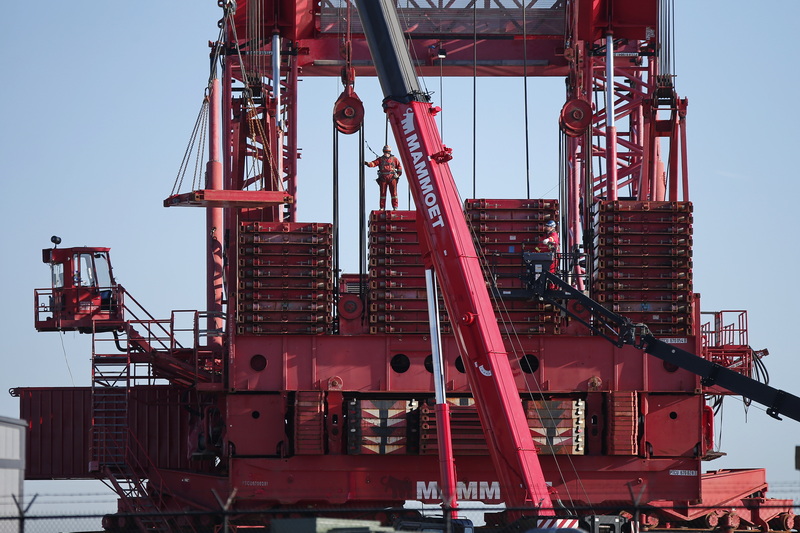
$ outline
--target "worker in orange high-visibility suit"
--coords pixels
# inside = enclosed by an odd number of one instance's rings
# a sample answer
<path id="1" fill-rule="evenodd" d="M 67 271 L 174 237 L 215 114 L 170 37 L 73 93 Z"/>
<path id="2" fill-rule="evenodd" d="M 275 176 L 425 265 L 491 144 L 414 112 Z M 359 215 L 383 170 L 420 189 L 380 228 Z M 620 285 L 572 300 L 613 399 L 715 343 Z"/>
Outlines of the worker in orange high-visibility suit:
<path id="1" fill-rule="evenodd" d="M 558 255 L 560 248 L 560 243 L 559 236 L 556 230 L 556 222 L 552 220 L 548 220 L 545 224 L 546 235 L 539 244 L 535 247 L 534 251 L 544 253 L 549 252 L 553 254 L 553 261 L 550 267 L 550 272 L 555 274 L 557 269 L 558 259 Z"/>
<path id="2" fill-rule="evenodd" d="M 365 161 L 364 164 L 369 167 L 378 167 L 378 175 L 377 182 L 380 188 L 380 210 L 385 210 L 387 187 L 391 195 L 392 209 L 398 209 L 397 184 L 399 178 L 402 174 L 402 169 L 401 164 L 398 158 L 391 154 L 391 148 L 387 145 L 383 147 L 383 154 L 372 161 Z"/>

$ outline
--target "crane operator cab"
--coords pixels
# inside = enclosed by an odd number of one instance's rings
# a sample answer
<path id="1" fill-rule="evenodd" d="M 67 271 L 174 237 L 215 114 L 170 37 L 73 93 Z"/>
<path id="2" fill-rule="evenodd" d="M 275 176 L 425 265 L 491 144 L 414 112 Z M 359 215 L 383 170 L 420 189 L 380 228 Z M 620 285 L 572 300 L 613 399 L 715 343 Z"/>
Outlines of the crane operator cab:
<path id="1" fill-rule="evenodd" d="M 35 289 L 35 326 L 38 331 L 77 331 L 83 333 L 90 333 L 94 331 L 109 331 L 120 328 L 123 317 L 122 289 L 114 280 L 109 257 L 109 248 L 81 247 L 57 249 L 62 239 L 55 236 L 50 239 L 56 246 L 43 250 L 43 262 L 50 264 L 52 283 L 51 289 Z"/>

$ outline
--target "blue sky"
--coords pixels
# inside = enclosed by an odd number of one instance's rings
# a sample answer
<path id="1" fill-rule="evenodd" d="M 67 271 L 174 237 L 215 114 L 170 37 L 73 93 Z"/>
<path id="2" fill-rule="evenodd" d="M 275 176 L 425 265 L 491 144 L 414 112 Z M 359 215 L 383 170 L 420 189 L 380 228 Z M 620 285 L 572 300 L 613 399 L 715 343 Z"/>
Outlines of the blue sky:
<path id="1" fill-rule="evenodd" d="M 62 236 L 64 246 L 110 246 L 117 279 L 156 317 L 167 317 L 171 309 L 198 309 L 204 307 L 204 218 L 201 209 L 161 207 L 169 194 L 201 102 L 208 74 L 208 41 L 216 38 L 220 12 L 215 1 L 49 2 L 14 2 L 5 7 L 7 24 L 3 36 L 0 145 L 2 241 L 6 259 L 0 263 L 3 343 L 0 391 L 19 386 L 88 386 L 90 339 L 76 334 L 37 334 L 33 327 L 33 289 L 50 283 L 40 253 L 53 233 Z M 800 300 L 794 269 L 800 260 L 795 232 L 800 225 L 800 182 L 794 162 L 800 141 L 800 112 L 791 95 L 800 81 L 793 54 L 800 4 L 792 0 L 770 1 L 769 11 L 755 12 L 750 2 L 675 2 L 677 90 L 689 100 L 688 126 L 691 198 L 695 206 L 694 289 L 702 294 L 702 310 L 748 309 L 751 345 L 771 351 L 765 360 L 774 386 L 799 395 L 796 302 Z M 477 197 L 525 196 L 523 87 L 520 79 L 484 79 L 478 80 Z M 794 470 L 794 448 L 800 444 L 800 425 L 792 420 L 773 421 L 755 404 L 745 417 L 740 400 L 729 398 L 718 426 L 725 458 L 705 464 L 705 469 L 767 467 L 773 496 L 800 499 L 800 474 Z M 300 221 L 330 221 L 330 193 L 323 185 L 331 159 L 330 112 L 342 86 L 338 79 L 304 79 L 300 84 Z M 531 79 L 528 90 L 533 197 L 557 197 L 557 117 L 563 100 L 561 79 Z M 445 144 L 454 148 L 453 172 L 465 198 L 472 193 L 472 79 L 429 79 L 425 82 L 441 106 Z M 357 211 L 355 140 L 342 140 L 343 236 L 357 231 Z M 365 102 L 367 139 L 375 150 L 383 143 L 383 118 L 377 80 L 357 79 L 356 91 Z M 357 244 L 353 241 L 343 250 L 343 268 L 356 270 Z M 1 394 L 0 416 L 17 417 L 17 400 Z M 71 491 L 62 484 L 29 484 L 29 492 Z M 377 202 L 377 189 L 369 179 L 368 201 Z M 402 207 L 408 191 L 401 185 Z"/>

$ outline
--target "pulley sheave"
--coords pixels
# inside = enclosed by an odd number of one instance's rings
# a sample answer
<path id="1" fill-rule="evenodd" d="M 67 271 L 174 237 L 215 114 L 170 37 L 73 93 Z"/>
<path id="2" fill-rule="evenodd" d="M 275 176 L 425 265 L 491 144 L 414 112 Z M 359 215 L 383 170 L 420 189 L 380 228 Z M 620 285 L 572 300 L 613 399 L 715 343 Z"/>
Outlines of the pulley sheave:
<path id="1" fill-rule="evenodd" d="M 347 86 L 335 103 L 333 114 L 334 125 L 338 131 L 344 134 L 352 134 L 358 131 L 362 124 L 364 116 L 364 109 L 363 104 L 356 94 L 351 86 Z"/>
<path id="2" fill-rule="evenodd" d="M 569 136 L 574 137 L 578 137 L 587 131 L 591 124 L 593 112 L 591 104 L 587 101 L 576 98 L 566 102 L 562 108 L 559 118 L 559 125 L 562 131 Z"/>

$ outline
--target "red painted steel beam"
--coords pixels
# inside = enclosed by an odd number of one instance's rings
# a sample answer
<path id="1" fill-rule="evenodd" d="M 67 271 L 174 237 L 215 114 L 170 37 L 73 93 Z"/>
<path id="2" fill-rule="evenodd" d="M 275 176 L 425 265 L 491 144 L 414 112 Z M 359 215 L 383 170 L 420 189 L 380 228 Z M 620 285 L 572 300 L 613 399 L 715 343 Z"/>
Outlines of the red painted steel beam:
<path id="1" fill-rule="evenodd" d="M 174 195 L 164 200 L 164 207 L 183 206 L 216 207 L 239 208 L 253 208 L 273 206 L 295 202 L 293 197 L 285 192 L 281 191 L 258 191 L 236 190 L 214 190 L 205 189 Z"/>
<path id="2" fill-rule="evenodd" d="M 578 0 L 576 12 L 577 22 L 577 39 L 589 42 L 593 42 L 602 38 L 608 30 L 613 31 L 616 38 L 632 40 L 645 40 L 649 30 L 656 30 L 658 22 L 658 0 Z"/>
<path id="3" fill-rule="evenodd" d="M 479 39 L 476 44 L 471 38 L 441 40 L 429 38 L 418 40 L 413 38 L 409 41 L 410 49 L 418 75 L 427 76 L 486 76 L 490 77 L 521 76 L 526 73 L 530 76 L 565 76 L 568 72 L 568 66 L 564 54 L 563 36 L 535 36 L 524 40 L 520 37 L 499 39 Z M 297 59 L 302 76 L 339 76 L 345 63 L 340 54 L 341 43 L 338 39 L 323 38 L 299 41 Z M 354 39 L 352 50 L 353 64 L 358 77 L 375 76 L 375 70 L 363 37 L 356 35 Z M 434 56 L 432 48 L 440 43 L 447 53 L 447 57 L 441 60 Z"/>
<path id="4" fill-rule="evenodd" d="M 470 7 L 401 7 L 403 28 L 411 47 L 410 52 L 421 75 L 470 76 L 567 75 L 567 62 L 564 56 L 564 28 L 566 12 L 565 7 L 522 9 L 511 0 L 497 0 L 491 3 L 477 3 Z M 257 63 L 270 48 L 269 38 L 276 30 L 284 41 L 291 42 L 281 53 L 298 65 L 300 76 L 339 76 L 345 63 L 342 46 L 349 28 L 352 40 L 352 59 L 358 76 L 370 76 L 374 73 L 361 22 L 357 16 L 347 21 L 347 8 L 325 2 L 275 0 L 261 3 L 258 9 L 248 1 L 238 1 L 235 17 L 235 30 L 245 63 Z M 441 61 L 436 53 L 440 48 L 446 50 L 447 58 Z M 229 32 L 228 38 L 232 41 L 234 33 Z M 234 77 L 241 80 L 242 76 L 237 72 Z"/>

